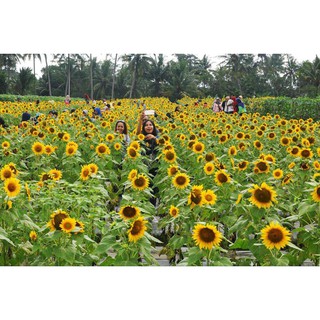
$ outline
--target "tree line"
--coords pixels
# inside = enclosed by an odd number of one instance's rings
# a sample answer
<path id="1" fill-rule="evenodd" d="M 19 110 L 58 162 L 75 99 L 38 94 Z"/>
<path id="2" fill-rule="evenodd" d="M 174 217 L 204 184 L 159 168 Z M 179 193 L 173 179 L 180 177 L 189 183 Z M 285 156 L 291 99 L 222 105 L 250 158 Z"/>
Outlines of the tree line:
<path id="1" fill-rule="evenodd" d="M 112 54 L 107 54 L 101 61 L 91 54 L 56 54 L 50 55 L 50 62 L 47 54 L 0 54 L 0 94 L 14 94 L 25 95 L 30 94 L 42 96 L 64 96 L 68 94 L 72 97 L 83 97 L 86 92 L 92 99 L 138 98 L 147 96 L 154 97 L 167 97 L 173 102 L 185 96 L 202 98 L 210 96 L 224 96 L 230 93 L 247 97 L 258 96 L 286 96 L 294 98 L 299 96 L 314 97 L 319 96 L 320 82 L 320 60 L 317 55 L 313 61 L 304 61 L 300 63 L 290 54 L 227 54 L 219 57 L 221 62 L 214 66 L 206 54 L 202 58 L 192 54 L 172 54 L 169 59 L 162 54 Z M 26 67 L 18 68 L 20 61 L 33 60 L 33 68 Z M 40 61 L 45 64 L 41 71 L 41 76 L 37 78 L 35 72 L 35 67 Z"/>

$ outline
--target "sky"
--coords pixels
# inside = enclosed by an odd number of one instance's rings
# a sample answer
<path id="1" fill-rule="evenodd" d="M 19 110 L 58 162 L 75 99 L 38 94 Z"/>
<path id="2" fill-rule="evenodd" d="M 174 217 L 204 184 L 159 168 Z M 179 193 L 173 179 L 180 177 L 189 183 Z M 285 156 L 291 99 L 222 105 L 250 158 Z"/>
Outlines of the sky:
<path id="1" fill-rule="evenodd" d="M 319 38 L 319 20 L 316 15 L 319 1 L 307 0 L 270 0 L 266 1 L 242 0 L 225 0 L 221 1 L 205 0 L 190 1 L 170 0 L 122 0 L 101 2 L 97 0 L 83 1 L 68 1 L 12 0 L 1 3 L 1 34 L 0 53 L 169 53 L 191 53 L 201 56 L 205 54 L 212 56 L 228 53 L 289 53 L 299 60 L 313 60 L 316 54 L 320 57 Z M 53 319 L 58 313 L 65 318 L 74 318 L 75 312 L 81 309 L 81 314 L 77 314 L 77 319 L 87 319 L 96 316 L 107 315 L 114 310 L 124 318 L 137 319 L 183 318 L 187 315 L 196 318 L 220 317 L 224 319 L 235 317 L 239 319 L 280 319 L 315 318 L 313 312 L 317 302 L 308 285 L 312 283 L 316 289 L 319 284 L 319 273 L 312 268 L 249 268 L 188 268 L 159 269 L 155 268 L 111 268 L 68 268 L 58 269 L 52 268 L 1 270 L 3 278 L 0 296 L 5 314 L 4 306 L 24 319 L 27 311 L 34 319 Z"/>

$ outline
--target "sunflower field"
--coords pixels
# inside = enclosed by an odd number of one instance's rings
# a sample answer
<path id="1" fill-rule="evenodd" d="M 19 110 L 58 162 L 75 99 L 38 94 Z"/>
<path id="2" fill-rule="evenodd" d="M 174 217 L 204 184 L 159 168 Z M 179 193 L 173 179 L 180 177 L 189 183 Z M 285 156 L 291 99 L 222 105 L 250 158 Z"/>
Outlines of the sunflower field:
<path id="1" fill-rule="evenodd" d="M 210 108 L 213 98 L 203 99 L 202 103 L 196 106 L 193 99 L 186 97 L 181 103 L 181 112 L 174 112 L 176 105 L 165 98 L 145 97 L 147 108 L 157 111 L 153 119 L 160 133 L 157 143 L 157 154 L 154 159 L 145 155 L 144 135 L 136 133 L 137 120 L 142 112 L 142 106 L 133 99 L 114 100 L 112 111 L 102 113 L 102 117 L 91 120 L 93 107 L 75 99 L 67 109 L 63 102 L 47 100 L 37 105 L 31 102 L 0 102 L 0 115 L 10 126 L 0 129 L 0 266 L 158 266 L 158 256 L 165 255 L 172 266 L 280 266 L 320 265 L 320 144 L 319 135 L 320 123 L 312 119 L 289 119 L 276 114 L 247 113 L 242 115 L 214 114 Z M 123 137 L 115 132 L 115 122 L 121 118 L 127 123 L 131 140 L 127 146 L 123 142 Z M 40 114 L 36 125 L 31 121 L 20 123 L 21 114 L 26 111 Z M 58 110 L 58 118 L 51 118 L 48 112 L 53 109 Z M 83 117 L 82 109 L 89 109 L 89 117 Z M 97 106 L 103 107 L 103 101 L 97 101 Z M 202 106 L 205 101 L 209 107 Z"/>

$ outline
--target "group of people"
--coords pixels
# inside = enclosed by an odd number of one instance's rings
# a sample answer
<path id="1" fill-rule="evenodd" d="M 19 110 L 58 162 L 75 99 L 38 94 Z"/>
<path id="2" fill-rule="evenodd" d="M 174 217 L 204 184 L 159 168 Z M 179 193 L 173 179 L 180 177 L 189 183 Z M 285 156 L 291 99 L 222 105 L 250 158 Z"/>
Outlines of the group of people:
<path id="1" fill-rule="evenodd" d="M 212 107 L 213 112 L 217 113 L 218 112 L 224 112 L 228 114 L 238 113 L 240 115 L 247 112 L 246 109 L 244 102 L 242 101 L 243 97 L 240 95 L 237 97 L 233 95 L 231 96 L 226 96 L 225 100 L 223 102 L 218 96 L 214 101 Z"/>

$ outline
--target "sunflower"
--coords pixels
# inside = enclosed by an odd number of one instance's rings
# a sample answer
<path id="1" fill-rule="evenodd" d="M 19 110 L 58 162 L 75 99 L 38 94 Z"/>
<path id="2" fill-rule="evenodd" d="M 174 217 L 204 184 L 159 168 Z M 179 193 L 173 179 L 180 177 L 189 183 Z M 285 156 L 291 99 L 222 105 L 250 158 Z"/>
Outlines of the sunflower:
<path id="1" fill-rule="evenodd" d="M 143 174 L 138 174 L 131 182 L 132 187 L 133 189 L 142 191 L 149 187 L 149 181 L 148 177 Z"/>
<path id="2" fill-rule="evenodd" d="M 276 138 L 276 134 L 273 132 L 269 132 L 267 136 L 268 139 L 270 140 L 274 140 Z"/>
<path id="3" fill-rule="evenodd" d="M 97 145 L 95 150 L 96 152 L 99 156 L 106 155 L 106 154 L 108 155 L 110 154 L 110 150 L 108 146 L 106 144 L 102 143 L 101 142 L 98 146 Z"/>
<path id="4" fill-rule="evenodd" d="M 176 206 L 171 205 L 169 210 L 169 214 L 173 217 L 176 218 L 179 214 L 179 208 L 175 207 Z"/>
<path id="5" fill-rule="evenodd" d="M 202 224 L 197 224 L 194 228 L 192 237 L 194 240 L 197 246 L 201 249 L 207 249 L 211 250 L 213 246 L 217 247 L 220 243 L 222 240 L 222 234 L 221 232 L 217 230 L 216 226 L 209 224 L 204 225 Z"/>
<path id="6" fill-rule="evenodd" d="M 108 135 L 107 133 L 105 140 L 109 142 L 113 142 L 114 138 L 115 138 L 114 134 L 109 133 Z"/>
<path id="7" fill-rule="evenodd" d="M 72 156 L 76 154 L 78 147 L 78 145 L 76 143 L 70 142 L 66 145 L 66 155 L 68 156 Z"/>
<path id="8" fill-rule="evenodd" d="M 40 155 L 44 153 L 45 147 L 42 143 L 38 142 L 35 142 L 32 146 L 32 150 L 35 155 Z"/>
<path id="9" fill-rule="evenodd" d="M 198 141 L 194 143 L 192 147 L 193 152 L 199 154 L 199 153 L 203 153 L 205 149 L 205 148 L 204 144 Z"/>
<path id="10" fill-rule="evenodd" d="M 178 166 L 174 165 L 170 165 L 167 169 L 168 176 L 172 176 L 171 177 L 178 173 L 179 171 L 179 170 Z"/>
<path id="11" fill-rule="evenodd" d="M 256 185 L 255 184 L 253 188 L 248 190 L 252 195 L 249 199 L 251 203 L 255 205 L 259 208 L 267 208 L 271 207 L 272 203 L 276 201 L 276 197 L 277 195 L 273 188 L 269 186 L 264 182 L 260 186 Z"/>
<path id="12" fill-rule="evenodd" d="M 271 249 L 275 248 L 278 250 L 285 247 L 290 241 L 290 235 L 291 235 L 290 231 L 276 222 L 271 222 L 270 224 L 261 230 L 261 239 L 263 240 L 263 244 L 269 249 Z"/>
<path id="13" fill-rule="evenodd" d="M 48 222 L 47 226 L 49 226 L 51 231 L 57 230 L 61 230 L 60 224 L 64 219 L 69 217 L 69 214 L 66 212 L 60 209 L 58 209 L 52 213 L 50 217 L 52 219 Z"/>
<path id="14" fill-rule="evenodd" d="M 70 233 L 71 232 L 75 229 L 76 225 L 76 220 L 73 218 L 67 217 L 62 220 L 59 226 L 60 226 L 61 230 L 66 233 Z"/>
<path id="15" fill-rule="evenodd" d="M 228 155 L 231 156 L 235 156 L 237 154 L 237 150 L 235 146 L 231 146 L 228 151 Z"/>
<path id="16" fill-rule="evenodd" d="M 318 186 L 320 185 L 316 186 L 311 194 L 312 195 L 312 199 L 316 202 L 320 202 L 320 186 Z"/>
<path id="17" fill-rule="evenodd" d="M 294 175 L 291 173 L 290 173 L 286 175 L 282 180 L 281 184 L 284 185 L 289 184 L 291 182 Z"/>
<path id="18" fill-rule="evenodd" d="M 82 166 L 82 167 L 80 175 L 80 179 L 84 181 L 89 179 L 89 178 L 91 174 L 91 170 L 90 166 L 86 165 Z"/>
<path id="19" fill-rule="evenodd" d="M 291 143 L 291 139 L 287 137 L 282 137 L 280 140 L 280 144 L 283 146 L 287 146 Z"/>
<path id="20" fill-rule="evenodd" d="M 263 149 L 263 145 L 259 140 L 255 140 L 257 141 L 253 141 L 255 142 L 253 143 L 255 148 L 259 150 L 262 150 Z"/>
<path id="21" fill-rule="evenodd" d="M 190 179 L 188 175 L 184 173 L 180 173 L 179 171 L 172 179 L 172 183 L 176 188 L 181 189 L 185 189 L 188 185 L 190 181 Z"/>
<path id="22" fill-rule="evenodd" d="M 29 237 L 31 241 L 36 241 L 37 237 L 37 233 L 33 230 L 29 233 Z"/>
<path id="23" fill-rule="evenodd" d="M 4 187 L 6 194 L 7 192 L 8 197 L 13 197 L 17 196 L 20 192 L 21 189 L 20 180 L 17 179 L 17 178 L 11 177 L 13 178 L 6 179 L 4 183 Z"/>
<path id="24" fill-rule="evenodd" d="M 192 208 L 198 205 L 198 206 L 202 206 L 203 205 L 205 201 L 203 195 L 203 186 L 201 185 L 195 185 L 197 186 L 193 186 L 191 191 L 188 197 L 188 205 L 192 206 L 190 207 Z"/>
<path id="25" fill-rule="evenodd" d="M 137 137 L 139 141 L 143 141 L 145 137 L 141 132 L 140 135 L 139 133 Z"/>
<path id="26" fill-rule="evenodd" d="M 10 143 L 8 141 L 4 141 L 3 143 L 2 141 L 2 148 L 4 149 L 8 149 L 10 147 Z"/>
<path id="27" fill-rule="evenodd" d="M 45 145 L 44 149 L 44 153 L 47 155 L 51 155 L 55 150 L 55 148 L 53 146 L 49 145 Z"/>
<path id="28" fill-rule="evenodd" d="M 129 173 L 128 176 L 128 180 L 131 181 L 138 175 L 138 171 L 136 169 L 132 169 Z"/>
<path id="29" fill-rule="evenodd" d="M 135 158 L 139 157 L 139 154 L 136 148 L 132 147 L 128 147 L 127 151 L 127 155 L 132 159 L 137 159 Z"/>
<path id="30" fill-rule="evenodd" d="M 62 177 L 62 172 L 59 170 L 55 169 L 51 169 L 48 173 L 52 178 L 52 180 L 57 181 L 59 181 Z"/>
<path id="31" fill-rule="evenodd" d="M 131 228 L 128 231 L 128 237 L 130 242 L 135 242 L 137 241 L 144 236 L 144 234 L 147 229 L 146 225 L 147 223 L 148 222 L 141 217 L 137 219 L 131 224 Z"/>
<path id="32" fill-rule="evenodd" d="M 207 204 L 214 205 L 216 203 L 217 197 L 213 190 L 205 190 L 203 193 L 204 202 Z"/>
<path id="33" fill-rule="evenodd" d="M 216 158 L 215 154 L 211 152 L 210 152 L 206 154 L 205 157 L 204 156 L 206 162 L 210 162 L 215 160 Z"/>
<path id="34" fill-rule="evenodd" d="M 239 171 L 243 171 L 247 169 L 249 162 L 245 160 L 243 161 L 242 161 L 238 163 L 238 169 Z"/>
<path id="35" fill-rule="evenodd" d="M 164 154 L 164 160 L 169 163 L 174 163 L 176 160 L 176 153 L 174 151 L 170 150 L 167 150 L 163 152 Z"/>
<path id="36" fill-rule="evenodd" d="M 119 151 L 121 148 L 122 147 L 121 143 L 117 142 L 116 143 L 115 142 L 113 146 L 116 151 Z"/>
<path id="37" fill-rule="evenodd" d="M 235 136 L 235 137 L 237 140 L 241 140 L 244 139 L 244 133 L 242 132 L 238 132 Z"/>
<path id="38" fill-rule="evenodd" d="M 50 176 L 48 173 L 44 172 L 40 175 L 40 181 L 44 182 L 42 181 L 52 180 L 51 174 Z"/>
<path id="39" fill-rule="evenodd" d="M 260 160 L 255 163 L 254 172 L 257 173 L 268 173 L 270 169 L 270 166 L 267 161 L 263 160 Z"/>
<path id="40" fill-rule="evenodd" d="M 140 209 L 138 207 L 132 206 L 128 205 L 130 206 L 122 206 L 119 212 L 119 214 L 122 218 L 126 220 L 129 219 L 134 219 L 140 216 Z"/>
<path id="41" fill-rule="evenodd" d="M 14 178 L 16 176 L 13 171 L 9 165 L 5 165 L 1 170 L 0 172 L 1 180 L 5 180 L 10 178 Z"/>
<path id="42" fill-rule="evenodd" d="M 137 151 L 141 150 L 140 149 L 140 143 L 137 141 L 132 141 L 129 146 L 129 148 L 133 148 Z M 143 138 L 144 140 L 144 136 L 143 134 Z"/>
<path id="43" fill-rule="evenodd" d="M 96 164 L 92 163 L 88 164 L 88 166 L 90 169 L 91 174 L 97 174 L 98 170 L 98 166 Z"/>
<path id="44" fill-rule="evenodd" d="M 273 172 L 273 177 L 276 179 L 281 179 L 283 176 L 283 172 L 282 170 L 278 168 L 279 169 L 275 169 Z"/>
<path id="45" fill-rule="evenodd" d="M 300 153 L 301 149 L 297 146 L 295 146 L 291 148 L 289 152 L 292 156 L 297 157 L 301 154 Z"/>
<path id="46" fill-rule="evenodd" d="M 318 171 L 319 169 L 320 171 L 320 162 L 317 160 L 316 159 L 313 163 L 313 165 L 314 169 Z"/>
<path id="47" fill-rule="evenodd" d="M 204 166 L 204 168 L 203 168 L 206 175 L 211 175 L 213 174 L 215 169 L 215 165 L 213 163 L 209 162 L 207 162 Z"/>
<path id="48" fill-rule="evenodd" d="M 215 177 L 214 181 L 220 186 L 224 184 L 225 183 L 229 183 L 231 180 L 230 176 L 225 170 L 221 169 L 215 173 Z"/>
<path id="49" fill-rule="evenodd" d="M 305 158 L 311 158 L 313 157 L 313 153 L 311 149 L 307 148 L 304 148 L 300 150 L 300 157 Z"/>

